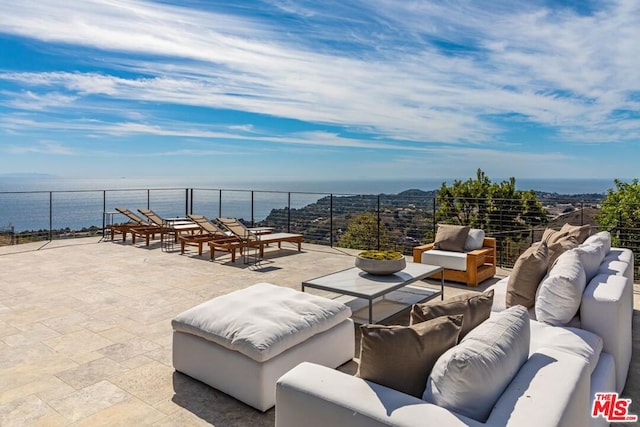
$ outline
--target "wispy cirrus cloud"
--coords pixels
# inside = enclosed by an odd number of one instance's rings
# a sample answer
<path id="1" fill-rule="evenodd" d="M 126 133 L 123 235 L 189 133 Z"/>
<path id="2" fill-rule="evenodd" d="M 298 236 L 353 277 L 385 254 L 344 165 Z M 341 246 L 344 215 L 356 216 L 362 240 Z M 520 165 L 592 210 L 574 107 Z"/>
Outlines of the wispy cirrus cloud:
<path id="1" fill-rule="evenodd" d="M 446 2 L 377 0 L 348 2 L 299 0 L 254 1 L 250 6 L 220 2 L 183 6 L 139 0 L 64 2 L 60 0 L 10 0 L 0 3 L 1 33 L 37 40 L 70 54 L 81 48 L 82 71 L 57 69 L 38 72 L 0 68 L 0 81 L 23 89 L 2 91 L 0 98 L 7 109 L 41 111 L 76 110 L 59 124 L 70 131 L 125 136 L 135 135 L 206 138 L 212 141 L 244 141 L 368 149 L 431 150 L 434 144 L 483 150 L 489 157 L 508 148 L 532 155 L 526 144 L 512 135 L 521 124 L 543 127 L 549 143 L 618 143 L 639 141 L 640 120 L 619 111 L 639 111 L 640 75 L 639 20 L 640 4 L 634 0 L 561 4 L 545 1 Z M 207 109 L 213 112 L 236 111 L 256 117 L 211 114 L 211 123 L 198 116 L 168 122 L 166 111 L 176 106 Z M 257 116 L 294 121 L 306 129 L 271 129 L 251 123 Z M 129 104 L 128 121 L 100 115 L 125 103 Z M 30 122 L 39 129 L 56 129 L 56 123 L 33 114 Z M 20 132 L 6 120 L 4 131 Z"/>

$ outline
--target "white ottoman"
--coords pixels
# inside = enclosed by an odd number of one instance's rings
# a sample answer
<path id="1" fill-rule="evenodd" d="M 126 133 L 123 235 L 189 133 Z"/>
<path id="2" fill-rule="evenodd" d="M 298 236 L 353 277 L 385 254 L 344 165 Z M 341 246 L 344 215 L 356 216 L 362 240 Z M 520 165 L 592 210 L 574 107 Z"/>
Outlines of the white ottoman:
<path id="1" fill-rule="evenodd" d="M 278 378 L 303 361 L 311 362 L 334 368 L 354 358 L 355 344 L 354 327 L 349 307 L 333 300 L 266 283 L 260 283 L 211 300 L 183 312 L 172 321 L 173 331 L 173 365 L 175 369 L 230 395 L 263 412 L 275 405 L 275 385 Z"/>

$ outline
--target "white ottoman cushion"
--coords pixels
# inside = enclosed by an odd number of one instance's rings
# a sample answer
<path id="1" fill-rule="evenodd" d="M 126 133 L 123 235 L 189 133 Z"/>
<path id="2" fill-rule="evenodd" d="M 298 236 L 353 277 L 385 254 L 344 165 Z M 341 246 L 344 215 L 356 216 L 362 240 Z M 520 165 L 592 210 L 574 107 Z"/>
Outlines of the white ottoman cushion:
<path id="1" fill-rule="evenodd" d="M 266 283 L 261 283 L 211 300 L 184 312 L 173 319 L 173 365 L 175 369 L 238 399 L 263 412 L 275 405 L 275 382 L 285 373 L 300 363 L 306 361 L 333 368 L 353 359 L 355 347 L 354 325 L 349 316 L 351 312 L 348 307 L 335 301 Z"/>
<path id="2" fill-rule="evenodd" d="M 237 351 L 259 362 L 265 361 L 321 332 L 328 330 L 351 316 L 351 308 L 339 302 L 287 288 L 266 283 L 258 283 L 245 289 L 215 298 L 190 309 L 177 316 L 172 322 L 174 330 L 195 335 L 231 350 Z"/>

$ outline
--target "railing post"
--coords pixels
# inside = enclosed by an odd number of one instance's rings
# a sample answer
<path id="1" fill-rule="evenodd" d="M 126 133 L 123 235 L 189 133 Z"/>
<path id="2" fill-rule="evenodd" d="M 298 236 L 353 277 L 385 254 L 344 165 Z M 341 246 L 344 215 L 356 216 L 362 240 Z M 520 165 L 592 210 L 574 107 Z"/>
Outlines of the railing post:
<path id="1" fill-rule="evenodd" d="M 582 201 L 580 202 L 581 220 L 580 225 L 583 226 L 584 224 L 584 201 Z"/>
<path id="2" fill-rule="evenodd" d="M 334 243 L 334 239 L 333 220 L 333 194 L 330 194 L 330 247 L 333 247 Z"/>
<path id="3" fill-rule="evenodd" d="M 102 227 L 103 233 L 102 231 L 103 240 L 106 236 L 106 229 L 105 231 L 106 223 L 106 190 L 103 190 L 103 206 L 102 223 Z"/>
<path id="4" fill-rule="evenodd" d="M 499 266 L 502 267 L 504 266 L 505 246 L 505 237 L 503 233 L 504 229 L 503 228 L 503 215 L 504 203 L 502 199 L 500 201 L 500 208 L 499 213 L 500 211 L 499 220 L 499 234 L 501 243 L 500 248 L 500 258 Z"/>
<path id="5" fill-rule="evenodd" d="M 192 214 L 193 214 L 193 202 L 194 190 L 192 187 L 190 190 L 190 202 L 189 213 Z"/>
<path id="6" fill-rule="evenodd" d="M 434 239 L 437 231 L 436 226 L 437 228 L 436 213 L 436 208 L 437 190 L 432 200 L 432 214 L 433 212 L 432 221 L 432 230 Z"/>
<path id="7" fill-rule="evenodd" d="M 287 213 L 287 232 L 290 233 L 291 231 L 291 192 L 288 192 L 288 196 Z"/>
<path id="8" fill-rule="evenodd" d="M 189 199 L 189 189 L 185 189 L 185 216 L 187 216 L 189 212 L 188 213 Z"/>
<path id="9" fill-rule="evenodd" d="M 52 219 L 53 215 L 53 193 L 51 190 L 49 193 L 49 239 L 47 240 L 51 241 L 52 239 L 52 235 L 53 223 Z"/>
<path id="10" fill-rule="evenodd" d="M 255 226 L 254 219 L 254 190 L 252 190 L 251 193 L 251 226 L 253 227 Z"/>
<path id="11" fill-rule="evenodd" d="M 378 195 L 377 198 L 377 250 L 380 250 L 380 224 L 381 220 L 380 213 L 380 195 Z"/>
<path id="12" fill-rule="evenodd" d="M 150 189 L 147 189 L 147 209 L 150 209 Z"/>
<path id="13" fill-rule="evenodd" d="M 222 217 L 222 189 L 220 189 L 219 192 L 219 203 L 218 216 L 219 218 Z"/>

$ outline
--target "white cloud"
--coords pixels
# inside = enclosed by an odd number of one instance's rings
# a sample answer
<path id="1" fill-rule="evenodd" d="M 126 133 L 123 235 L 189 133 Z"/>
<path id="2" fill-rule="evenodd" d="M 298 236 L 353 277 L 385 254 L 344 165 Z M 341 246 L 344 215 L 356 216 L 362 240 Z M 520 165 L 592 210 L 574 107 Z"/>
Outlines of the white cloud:
<path id="1" fill-rule="evenodd" d="M 149 76 L 132 78 L 96 73 L 2 73 L 0 79 L 36 88 L 43 99 L 90 97 L 231 109 L 357 129 L 383 140 L 438 142 L 458 145 L 501 142 L 502 127 L 491 120 L 490 115 L 518 114 L 520 118 L 558 130 L 562 137 L 582 142 L 636 140 L 640 131 L 640 122 L 612 117 L 615 110 L 639 107 L 627 100 L 630 93 L 640 91 L 640 28 L 636 25 L 640 12 L 640 3 L 630 0 L 605 3 L 591 15 L 579 15 L 567 9 L 553 10 L 525 1 L 498 1 L 491 4 L 471 2 L 402 2 L 383 0 L 341 3 L 274 1 L 275 6 L 305 21 L 292 39 L 273 21 L 133 0 L 72 2 L 57 0 L 17 0 L 1 2 L 2 32 L 41 40 L 100 49 L 111 54 L 110 62 L 115 67 Z M 112 126 L 111 132 L 168 133 L 150 124 Z M 472 47 L 455 55 L 439 49 L 431 40 Z M 325 134 L 320 138 L 327 144 L 355 146 L 352 140 L 332 138 Z M 236 130 L 245 138 L 243 129 L 229 129 L 229 133 L 209 136 L 232 139 Z M 356 49 L 333 48 L 331 40 L 349 44 Z M 152 62 L 143 59 L 145 55 L 160 56 Z M 120 53 L 136 53 L 138 60 Z M 41 101 L 41 108 L 56 107 Z M 349 32 L 338 31 L 351 25 Z M 40 93 L 50 87 L 51 94 Z M 308 38 L 300 38 L 309 29 Z"/>
<path id="2" fill-rule="evenodd" d="M 31 145 L 9 146 L 7 149 L 8 152 L 15 154 L 35 153 L 42 154 L 62 155 L 66 156 L 77 155 L 76 151 L 72 148 L 56 141 L 42 141 L 35 145 Z"/>

